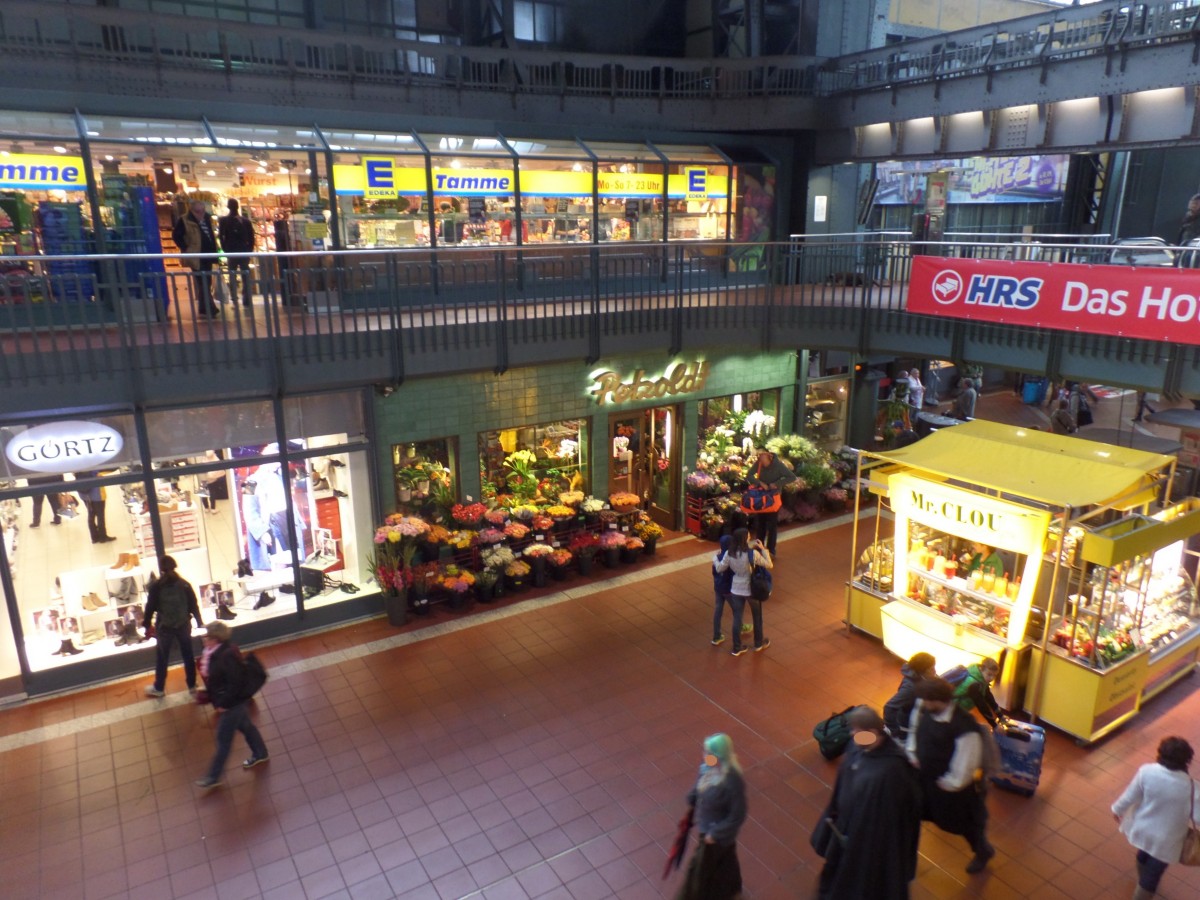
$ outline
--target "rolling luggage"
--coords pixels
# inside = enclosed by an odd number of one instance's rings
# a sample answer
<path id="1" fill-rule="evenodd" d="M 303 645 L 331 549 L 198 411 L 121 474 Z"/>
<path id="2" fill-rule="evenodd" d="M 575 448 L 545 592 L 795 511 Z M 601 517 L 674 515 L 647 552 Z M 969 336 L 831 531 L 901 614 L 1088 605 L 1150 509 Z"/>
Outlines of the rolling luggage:
<path id="1" fill-rule="evenodd" d="M 1000 756 L 1000 770 L 992 775 L 992 781 L 1000 787 L 1032 797 L 1039 783 L 1044 752 L 1045 730 L 1040 726 L 1012 720 L 1004 720 L 993 730 Z"/>

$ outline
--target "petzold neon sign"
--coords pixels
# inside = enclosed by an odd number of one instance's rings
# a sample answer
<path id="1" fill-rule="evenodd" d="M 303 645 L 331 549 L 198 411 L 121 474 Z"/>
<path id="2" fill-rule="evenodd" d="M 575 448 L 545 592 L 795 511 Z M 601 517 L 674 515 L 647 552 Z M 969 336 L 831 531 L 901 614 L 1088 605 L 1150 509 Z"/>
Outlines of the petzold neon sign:
<path id="1" fill-rule="evenodd" d="M 657 379 L 649 380 L 644 377 L 644 370 L 638 369 L 629 381 L 623 383 L 618 374 L 611 371 L 598 372 L 592 376 L 596 384 L 591 392 L 600 407 L 610 400 L 615 403 L 652 399 L 692 392 L 703 389 L 708 373 L 708 364 L 705 360 L 689 363 L 676 363 Z"/>

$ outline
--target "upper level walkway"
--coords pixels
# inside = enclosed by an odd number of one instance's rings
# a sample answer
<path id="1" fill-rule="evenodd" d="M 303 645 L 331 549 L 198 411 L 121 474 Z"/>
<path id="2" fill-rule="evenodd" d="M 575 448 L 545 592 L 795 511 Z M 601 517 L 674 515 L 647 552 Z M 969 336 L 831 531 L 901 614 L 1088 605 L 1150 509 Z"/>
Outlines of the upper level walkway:
<path id="1" fill-rule="evenodd" d="M 996 110 L 1082 98 L 1121 98 L 1167 86 L 1193 85 L 1200 44 L 1200 0 L 1144 0 L 1132 3 L 1105 2 L 1066 8 L 831 59 L 791 56 L 734 60 L 630 57 L 462 46 L 334 34 L 305 30 L 31 0 L 7 0 L 0 12 L 0 82 L 22 87 L 6 93 L 4 107 L 61 111 L 93 105 L 108 114 L 144 115 L 147 99 L 242 120 L 255 105 L 276 120 L 282 109 L 311 123 L 314 110 L 328 111 L 359 128 L 365 116 L 449 118 L 659 131 L 760 132 L 786 121 L 792 129 L 844 135 L 863 125 L 977 110 Z M 1081 146 L 1136 144 L 1151 140 L 1193 141 L 1200 132 L 1183 106 L 1176 117 L 1184 126 L 1160 134 L 1163 115 L 1119 117 L 1119 128 Z M 1038 129 L 1019 141 L 1010 132 L 995 150 L 1013 152 L 1071 145 L 1071 139 Z M 852 158 L 861 155 L 854 140 L 827 142 Z M 902 146 L 891 149 L 896 157 L 923 151 Z"/>
<path id="2" fill-rule="evenodd" d="M 853 238 L 809 238 L 778 244 L 565 245 L 552 248 L 483 248 L 262 255 L 255 257 L 253 306 L 228 303 L 218 318 L 203 316 L 206 277 L 158 257 L 37 258 L 27 273 L 9 273 L 0 294 L 0 411 L 11 414 L 59 407 L 67 394 L 79 405 L 179 403 L 214 396 L 291 394 L 352 385 L 398 383 L 411 376 L 510 368 L 554 360 L 593 359 L 626 352 L 671 352 L 708 347 L 843 349 L 864 355 L 944 358 L 1200 396 L 1200 348 L 1187 344 L 1122 337 L 1120 327 L 1099 335 L 908 313 L 906 300 L 915 251 L 971 260 L 1000 259 L 1019 270 L 1027 261 L 1084 264 L 1099 278 L 1129 277 L 1131 262 L 1191 261 L 1190 252 L 1103 245 L 1080 240 L 1032 243 L 987 236 L 920 246 L 894 235 Z M 1190 270 L 1177 272 L 1188 284 L 1196 278 Z"/>

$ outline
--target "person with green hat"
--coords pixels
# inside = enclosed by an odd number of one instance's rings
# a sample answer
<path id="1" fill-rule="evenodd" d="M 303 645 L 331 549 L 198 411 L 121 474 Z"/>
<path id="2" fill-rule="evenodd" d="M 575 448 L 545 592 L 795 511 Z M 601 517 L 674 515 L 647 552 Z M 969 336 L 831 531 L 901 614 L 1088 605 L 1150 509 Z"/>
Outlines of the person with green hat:
<path id="1" fill-rule="evenodd" d="M 697 781 L 687 796 L 689 812 L 694 819 L 699 838 L 699 844 L 689 864 L 684 882 L 676 896 L 676 900 L 732 900 L 740 895 L 742 882 L 736 847 L 738 833 L 747 816 L 747 808 L 744 778 L 729 735 L 719 732 L 706 738 L 703 744 L 704 754 Z"/>

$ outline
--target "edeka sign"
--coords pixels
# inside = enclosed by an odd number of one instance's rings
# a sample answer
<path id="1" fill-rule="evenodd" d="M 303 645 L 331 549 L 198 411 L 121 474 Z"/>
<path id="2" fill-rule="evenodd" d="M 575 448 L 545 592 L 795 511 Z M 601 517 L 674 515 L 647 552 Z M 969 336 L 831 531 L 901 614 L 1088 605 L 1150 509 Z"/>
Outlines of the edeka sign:
<path id="1" fill-rule="evenodd" d="M 969 319 L 977 321 L 1200 345 L 1200 273 L 1186 269 L 952 259 L 920 256 L 914 258 L 907 300 L 908 312 Z"/>
<path id="2" fill-rule="evenodd" d="M 958 488 L 951 487 L 903 473 L 889 477 L 888 490 L 894 510 L 920 523 L 949 534 L 984 543 L 990 546 L 1027 553 L 1033 552 L 1042 546 L 1049 522 L 1049 514 Z"/>
<path id="3" fill-rule="evenodd" d="M 611 371 L 602 371 L 592 374 L 596 386 L 590 392 L 596 399 L 598 405 L 603 406 L 608 401 L 615 403 L 656 399 L 702 390 L 708 376 L 708 364 L 705 360 L 688 363 L 675 363 L 659 378 L 651 380 L 644 377 L 644 370 L 638 369 L 629 381 L 622 382 L 618 374 Z"/>
<path id="4" fill-rule="evenodd" d="M 95 469 L 117 456 L 123 448 L 123 439 L 119 432 L 103 424 L 86 421 L 60 421 L 32 427 L 15 435 L 5 447 L 5 454 L 10 463 L 30 471 L 61 474 Z"/>
<path id="5" fill-rule="evenodd" d="M 11 189 L 34 189 L 85 190 L 86 186 L 82 158 L 56 155 L 10 154 L 0 158 L 0 188 Z"/>

